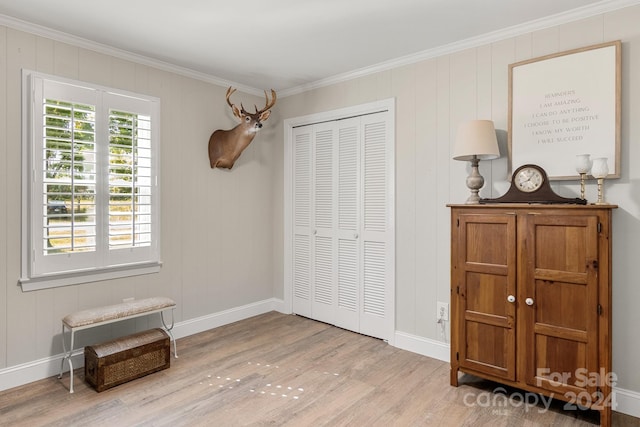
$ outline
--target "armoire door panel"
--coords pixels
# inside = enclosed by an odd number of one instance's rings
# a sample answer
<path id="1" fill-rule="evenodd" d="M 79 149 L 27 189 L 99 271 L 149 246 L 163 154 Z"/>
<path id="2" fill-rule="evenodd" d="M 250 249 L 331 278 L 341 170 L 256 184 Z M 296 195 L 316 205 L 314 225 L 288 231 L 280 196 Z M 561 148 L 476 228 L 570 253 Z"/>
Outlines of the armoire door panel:
<path id="1" fill-rule="evenodd" d="M 466 311 L 485 314 L 493 318 L 503 318 L 505 322 L 503 326 L 513 326 L 508 324 L 508 317 L 512 310 L 509 309 L 510 304 L 506 304 L 508 295 L 508 279 L 505 268 L 503 274 L 493 272 L 486 274 L 471 271 L 467 271 L 464 291 L 466 300 Z"/>
<path id="2" fill-rule="evenodd" d="M 573 339 L 565 339 L 544 334 L 536 334 L 535 351 L 535 363 L 537 367 L 534 385 L 563 395 L 568 392 L 577 394 L 587 390 L 587 381 L 583 381 L 587 374 L 586 370 L 575 368 L 587 366 L 588 362 L 588 347 L 587 342 L 583 342 Z"/>
<path id="3" fill-rule="evenodd" d="M 524 305 L 523 342 L 536 355 L 527 364 L 526 383 L 558 393 L 595 392 L 595 386 L 585 383 L 576 388 L 575 378 L 579 376 L 579 369 L 585 369 L 590 372 L 598 372 L 598 262 L 598 219 L 596 215 L 575 214 L 571 215 L 523 215 L 523 230 L 526 234 L 525 257 L 529 262 L 521 266 L 523 281 L 521 297 L 533 303 Z"/>
<path id="4" fill-rule="evenodd" d="M 575 283 L 545 280 L 536 280 L 535 285 L 535 299 L 539 308 L 537 311 L 537 323 L 562 328 L 579 331 L 587 331 L 589 316 L 585 309 L 588 305 L 588 289 L 585 283 Z"/>
<path id="5" fill-rule="evenodd" d="M 536 246 L 534 257 L 536 269 L 572 273 L 587 273 L 587 267 L 586 260 L 597 258 L 597 245 L 592 244 L 596 241 L 597 233 L 593 233 L 594 229 L 589 229 L 586 218 L 577 218 L 573 217 L 564 223 L 548 218 L 540 219 L 535 222 L 533 237 L 536 242 L 543 242 Z"/>
<path id="6" fill-rule="evenodd" d="M 511 365 L 513 365 L 513 361 L 511 357 L 513 342 L 513 332 L 510 328 L 499 327 L 483 322 L 466 321 L 465 328 L 468 342 L 463 361 L 460 365 L 503 378 L 512 379 Z"/>
<path id="7" fill-rule="evenodd" d="M 466 222 L 466 226 L 464 230 L 466 234 L 464 260 L 466 264 L 477 264 L 485 268 L 492 265 L 499 266 L 506 269 L 508 265 L 508 260 L 509 253 L 504 246 L 497 244 L 486 245 L 494 241 L 506 244 L 508 240 L 514 238 L 514 231 L 509 229 L 504 222 L 491 223 L 486 221 L 486 219 L 476 222 L 478 218 L 474 222 L 473 218 Z"/>
<path id="8" fill-rule="evenodd" d="M 501 214 L 499 215 L 460 215 L 458 221 L 458 250 L 456 292 L 457 304 L 462 314 L 459 326 L 458 358 L 460 366 L 506 379 L 515 380 L 516 359 L 515 360 L 516 333 L 515 300 L 510 300 L 516 295 L 515 270 L 516 247 L 515 249 L 516 227 L 515 215 Z"/>

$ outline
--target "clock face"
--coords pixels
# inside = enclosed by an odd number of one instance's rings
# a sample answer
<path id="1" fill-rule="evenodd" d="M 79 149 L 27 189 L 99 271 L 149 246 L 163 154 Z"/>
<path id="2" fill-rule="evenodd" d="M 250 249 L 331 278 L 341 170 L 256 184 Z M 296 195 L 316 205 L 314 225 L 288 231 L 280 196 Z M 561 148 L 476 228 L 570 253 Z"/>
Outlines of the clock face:
<path id="1" fill-rule="evenodd" d="M 544 182 L 544 178 L 542 172 L 538 168 L 532 167 L 521 167 L 518 171 L 514 178 L 514 183 L 517 189 L 523 192 L 529 193 L 533 192 L 537 190 L 541 187 Z"/>

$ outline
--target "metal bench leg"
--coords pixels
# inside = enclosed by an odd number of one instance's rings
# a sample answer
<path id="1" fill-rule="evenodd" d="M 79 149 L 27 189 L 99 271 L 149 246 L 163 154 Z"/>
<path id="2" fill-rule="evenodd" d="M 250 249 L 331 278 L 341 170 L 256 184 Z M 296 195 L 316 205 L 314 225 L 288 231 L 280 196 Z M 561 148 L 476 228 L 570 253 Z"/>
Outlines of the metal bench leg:
<path id="1" fill-rule="evenodd" d="M 176 341 L 172 333 L 172 330 L 174 326 L 174 308 L 172 308 L 171 315 L 172 313 L 172 317 L 171 326 L 169 327 L 167 326 L 164 317 L 164 312 L 162 311 L 160 312 L 162 324 L 169 335 L 173 343 L 174 349 L 174 357 L 178 359 L 177 350 L 177 346 Z"/>
<path id="2" fill-rule="evenodd" d="M 69 365 L 70 379 L 70 393 L 74 393 L 73 384 L 73 367 L 71 358 L 74 346 L 74 330 L 70 327 L 70 347 L 68 352 L 66 348 L 65 337 L 65 325 L 63 322 L 62 327 L 62 337 L 63 351 L 65 354 L 61 362 L 60 372 L 58 378 L 61 379 L 63 374 L 64 363 L 66 359 Z"/>
<path id="3" fill-rule="evenodd" d="M 65 325 L 66 324 L 62 323 L 62 337 L 63 353 L 64 355 L 61 361 L 60 370 L 58 377 L 58 379 L 61 379 L 63 374 L 64 363 L 67 358 L 67 353 L 65 339 Z"/>

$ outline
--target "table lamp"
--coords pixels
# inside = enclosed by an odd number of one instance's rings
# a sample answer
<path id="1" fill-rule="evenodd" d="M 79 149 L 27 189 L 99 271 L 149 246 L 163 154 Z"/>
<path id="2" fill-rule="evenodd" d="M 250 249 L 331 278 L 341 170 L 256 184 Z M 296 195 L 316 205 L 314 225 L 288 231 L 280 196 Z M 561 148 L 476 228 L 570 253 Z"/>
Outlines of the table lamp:
<path id="1" fill-rule="evenodd" d="M 467 187 L 470 189 L 471 193 L 465 204 L 478 204 L 480 199 L 478 192 L 484 186 L 484 178 L 479 174 L 478 165 L 480 160 L 492 160 L 500 157 L 496 134 L 493 122 L 489 120 L 474 120 L 461 124 L 458 130 L 453 156 L 454 160 L 471 161 L 471 172 L 466 181 Z"/>

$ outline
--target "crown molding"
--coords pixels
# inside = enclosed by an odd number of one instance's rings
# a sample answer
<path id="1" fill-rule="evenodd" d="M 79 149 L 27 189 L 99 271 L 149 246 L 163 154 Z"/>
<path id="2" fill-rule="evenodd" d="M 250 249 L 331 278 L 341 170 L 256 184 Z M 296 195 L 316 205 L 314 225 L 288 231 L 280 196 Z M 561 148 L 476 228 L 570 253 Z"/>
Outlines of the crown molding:
<path id="1" fill-rule="evenodd" d="M 279 91 L 278 96 L 282 98 L 350 80 L 431 59 L 469 49 L 478 47 L 532 32 L 572 22 L 605 13 L 640 4 L 640 0 L 605 0 L 558 14 L 506 28 L 431 49 L 393 59 L 370 66 L 337 75 L 306 84 Z"/>
<path id="2" fill-rule="evenodd" d="M 469 49 L 539 30 L 571 22 L 616 10 L 640 4 L 640 0 L 603 0 L 598 2 L 565 12 L 481 35 L 431 49 L 404 56 L 359 69 L 336 75 L 313 82 L 278 91 L 278 97 L 282 98 L 376 73 Z M 262 96 L 262 90 L 163 61 L 92 41 L 63 32 L 0 14 L 0 24 L 11 28 L 115 57 L 224 87 L 232 86 L 245 93 Z"/>
<path id="3" fill-rule="evenodd" d="M 186 77 L 225 87 L 232 86 L 242 92 L 259 96 L 263 96 L 263 91 L 252 87 L 180 66 L 174 64 L 149 57 L 79 37 L 63 32 L 8 16 L 0 14 L 0 25 L 67 44 L 129 61 Z"/>

